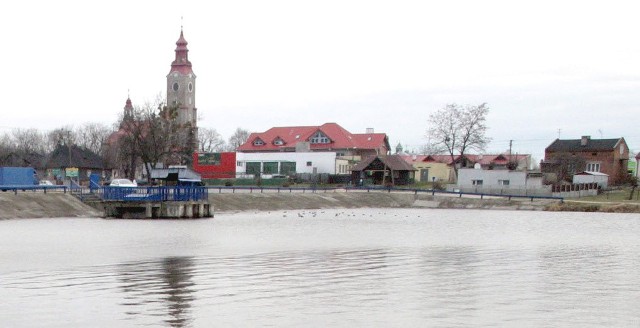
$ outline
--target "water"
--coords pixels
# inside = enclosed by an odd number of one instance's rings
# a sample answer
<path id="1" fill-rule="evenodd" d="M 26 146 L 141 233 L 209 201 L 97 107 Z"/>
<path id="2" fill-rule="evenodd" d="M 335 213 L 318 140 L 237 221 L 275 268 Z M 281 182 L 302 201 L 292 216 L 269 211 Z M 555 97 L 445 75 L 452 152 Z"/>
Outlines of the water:
<path id="1" fill-rule="evenodd" d="M 555 213 L 463 210 L 365 209 L 219 214 L 215 219 L 186 221 L 140 221 L 89 219 L 44 219 L 0 221 L 0 317 L 3 327 L 124 327 L 295 326 L 466 327 L 470 326 L 565 327 L 640 327 L 640 216 L 633 214 Z"/>

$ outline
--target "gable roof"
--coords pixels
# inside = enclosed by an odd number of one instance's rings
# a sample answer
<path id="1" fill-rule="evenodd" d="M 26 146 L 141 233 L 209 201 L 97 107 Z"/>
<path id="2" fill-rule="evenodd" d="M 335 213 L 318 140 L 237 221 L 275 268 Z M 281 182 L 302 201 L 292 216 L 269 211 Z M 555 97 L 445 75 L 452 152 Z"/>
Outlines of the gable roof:
<path id="1" fill-rule="evenodd" d="M 64 145 L 58 145 L 51 154 L 45 165 L 45 168 L 62 168 L 73 167 L 95 169 L 104 169 L 103 158 L 87 149 L 74 145 L 70 146 Z"/>
<path id="2" fill-rule="evenodd" d="M 351 149 L 355 148 L 362 149 L 377 149 L 382 146 L 389 150 L 388 140 L 386 134 L 382 133 L 375 133 L 355 134 L 351 133 L 336 123 L 326 123 L 320 126 L 304 126 L 282 127 L 274 127 L 264 132 L 258 133 L 251 133 L 246 142 L 237 148 L 238 151 L 278 151 L 287 148 L 295 148 L 296 144 L 300 142 L 308 142 L 319 131 L 328 138 L 330 142 L 325 144 L 320 143 L 310 144 L 310 150 L 327 149 Z M 285 143 L 282 145 L 275 145 L 274 140 L 281 139 Z M 264 145 L 255 146 L 254 143 L 258 139 L 262 140 Z"/>
<path id="3" fill-rule="evenodd" d="M 410 164 L 405 161 L 401 155 L 388 155 L 386 156 L 370 156 L 365 159 L 361 161 L 352 168 L 352 171 L 361 171 L 365 170 L 368 166 L 376 160 L 380 160 L 384 164 L 392 171 L 416 171 Z"/>
<path id="4" fill-rule="evenodd" d="M 624 138 L 608 139 L 592 139 L 588 138 L 586 145 L 582 146 L 582 139 L 569 139 L 565 140 L 557 139 L 548 146 L 545 150 L 547 152 L 560 152 L 603 151 L 609 151 L 613 150 L 617 146 L 619 142 L 624 141 Z"/>
<path id="5" fill-rule="evenodd" d="M 464 158 L 474 163 L 479 163 L 482 165 L 499 164 L 497 165 L 507 164 L 510 159 L 518 162 L 523 161 L 528 159 L 530 155 L 526 154 L 515 154 L 511 155 L 505 154 L 485 154 L 481 155 L 473 154 L 466 154 L 462 157 L 459 155 L 454 155 L 454 160 L 452 161 L 451 155 L 401 155 L 406 162 L 412 165 L 419 162 L 431 162 L 442 163 L 450 165 L 454 162 L 458 162 Z"/>

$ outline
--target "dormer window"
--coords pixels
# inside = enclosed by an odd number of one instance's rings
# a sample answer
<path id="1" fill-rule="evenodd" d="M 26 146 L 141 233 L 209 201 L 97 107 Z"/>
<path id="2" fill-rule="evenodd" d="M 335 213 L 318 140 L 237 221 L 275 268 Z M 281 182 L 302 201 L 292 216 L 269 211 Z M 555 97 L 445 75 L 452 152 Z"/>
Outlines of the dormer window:
<path id="1" fill-rule="evenodd" d="M 330 143 L 330 139 L 324 134 L 320 131 L 318 131 L 310 138 L 310 142 L 313 144 L 326 144 Z"/>
<path id="2" fill-rule="evenodd" d="M 262 146 L 266 143 L 259 138 L 256 138 L 253 143 L 254 146 Z"/>
<path id="3" fill-rule="evenodd" d="M 274 139 L 273 144 L 273 145 L 277 146 L 281 146 L 285 144 L 285 143 L 282 139 L 278 137 L 279 138 Z"/>

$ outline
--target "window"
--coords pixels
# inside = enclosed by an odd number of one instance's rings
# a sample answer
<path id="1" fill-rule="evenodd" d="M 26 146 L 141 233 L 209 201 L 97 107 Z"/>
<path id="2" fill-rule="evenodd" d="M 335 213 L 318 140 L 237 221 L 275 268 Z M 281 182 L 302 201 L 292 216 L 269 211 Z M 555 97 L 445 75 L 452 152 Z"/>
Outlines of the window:
<path id="1" fill-rule="evenodd" d="M 279 146 L 284 145 L 284 141 L 280 138 L 276 138 L 273 142 L 274 145 Z"/>
<path id="2" fill-rule="evenodd" d="M 479 186 L 483 185 L 483 180 L 472 180 L 472 185 Z"/>
<path id="3" fill-rule="evenodd" d="M 502 186 L 509 186 L 510 184 L 510 180 L 498 180 L 498 184 Z"/>
<path id="4" fill-rule="evenodd" d="M 310 140 L 312 144 L 326 144 L 330 143 L 330 139 L 325 135 L 322 132 L 318 131 L 312 136 Z"/>
<path id="5" fill-rule="evenodd" d="M 260 139 L 258 138 L 254 140 L 253 145 L 256 146 L 260 146 L 264 145 L 264 142 Z"/>
<path id="6" fill-rule="evenodd" d="M 307 161 L 306 164 L 306 166 L 311 167 L 312 166 L 312 162 L 311 161 Z"/>
<path id="7" fill-rule="evenodd" d="M 600 163 L 587 163 L 586 170 L 586 171 L 595 172 L 600 172 Z"/>
<path id="8" fill-rule="evenodd" d="M 241 161 L 237 161 L 237 167 L 242 167 L 243 166 L 243 162 Z"/>
<path id="9" fill-rule="evenodd" d="M 278 172 L 278 162 L 264 162 L 263 165 L 263 173 L 266 174 L 277 174 Z"/>

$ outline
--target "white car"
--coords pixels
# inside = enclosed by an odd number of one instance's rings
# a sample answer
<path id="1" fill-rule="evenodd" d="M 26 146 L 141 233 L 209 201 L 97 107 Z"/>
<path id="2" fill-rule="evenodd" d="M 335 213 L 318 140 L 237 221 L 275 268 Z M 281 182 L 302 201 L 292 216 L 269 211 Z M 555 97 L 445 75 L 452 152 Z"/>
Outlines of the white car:
<path id="1" fill-rule="evenodd" d="M 128 179 L 113 179 L 109 185 L 109 186 L 116 187 L 137 187 L 137 183 Z"/>
<path id="2" fill-rule="evenodd" d="M 40 180 L 39 183 L 40 186 L 52 186 L 54 185 L 51 181 L 47 180 Z"/>

